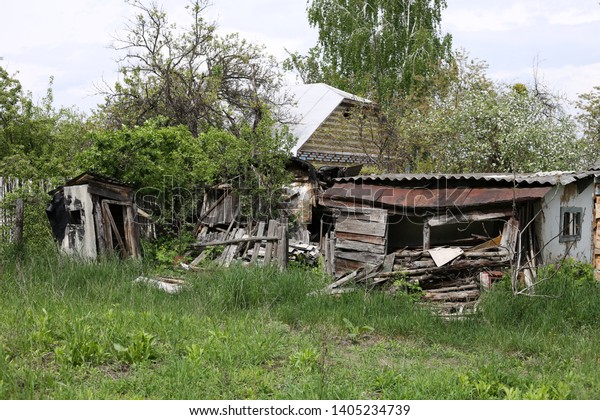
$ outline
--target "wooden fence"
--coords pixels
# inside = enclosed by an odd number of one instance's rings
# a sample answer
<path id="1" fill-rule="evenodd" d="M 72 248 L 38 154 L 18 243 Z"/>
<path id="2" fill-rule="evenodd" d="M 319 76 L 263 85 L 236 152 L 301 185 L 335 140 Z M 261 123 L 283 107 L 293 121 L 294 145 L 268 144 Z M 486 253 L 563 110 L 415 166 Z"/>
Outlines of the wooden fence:
<path id="1" fill-rule="evenodd" d="M 4 202 L 7 195 L 20 190 L 32 191 L 37 187 L 44 191 L 52 189 L 50 181 L 44 180 L 26 180 L 15 178 L 4 177 L 0 176 L 0 241 L 5 242 L 15 240 L 15 231 L 17 227 L 16 211 L 17 203 L 13 202 L 8 204 Z"/>

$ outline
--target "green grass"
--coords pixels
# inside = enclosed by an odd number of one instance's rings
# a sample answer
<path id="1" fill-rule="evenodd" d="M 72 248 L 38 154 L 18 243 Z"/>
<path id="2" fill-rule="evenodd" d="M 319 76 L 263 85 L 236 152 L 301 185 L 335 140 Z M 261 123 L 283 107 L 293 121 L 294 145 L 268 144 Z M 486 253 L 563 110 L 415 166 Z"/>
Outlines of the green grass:
<path id="1" fill-rule="evenodd" d="M 585 265 L 568 264 L 536 290 L 540 297 L 513 296 L 503 284 L 486 296 L 477 315 L 462 321 L 445 321 L 406 297 L 361 291 L 335 297 L 309 294 L 328 283 L 320 274 L 296 268 L 280 274 L 276 268 L 215 270 L 184 275 L 188 286 L 181 294 L 171 295 L 131 280 L 152 273 L 143 263 L 108 260 L 86 264 L 47 253 L 20 259 L 4 256 L 0 281 L 0 399 L 350 399 L 500 399 L 504 398 L 599 399 L 600 372 L 597 368 L 600 355 L 600 288 Z"/>

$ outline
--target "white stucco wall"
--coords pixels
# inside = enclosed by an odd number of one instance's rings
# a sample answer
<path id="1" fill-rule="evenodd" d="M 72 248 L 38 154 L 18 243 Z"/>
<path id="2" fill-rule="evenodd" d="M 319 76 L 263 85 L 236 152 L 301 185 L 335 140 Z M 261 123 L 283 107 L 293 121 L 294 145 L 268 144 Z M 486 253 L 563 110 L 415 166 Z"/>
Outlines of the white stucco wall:
<path id="1" fill-rule="evenodd" d="M 576 182 L 566 186 L 559 185 L 548 192 L 542 201 L 542 212 L 538 217 L 537 231 L 540 241 L 540 245 L 544 246 L 543 253 L 544 262 L 548 263 L 560 259 L 566 255 L 580 261 L 591 263 L 593 259 L 593 242 L 594 186 L 592 181 L 583 191 L 579 192 Z M 563 242 L 559 240 L 561 225 L 561 207 L 578 207 L 582 209 L 581 230 L 581 238 L 576 241 Z"/>
<path id="2" fill-rule="evenodd" d="M 68 211 L 80 211 L 81 217 L 81 224 L 68 224 L 66 229 L 65 236 L 60 247 L 65 253 L 79 256 L 85 258 L 96 258 L 97 254 L 95 228 L 93 214 L 93 204 L 91 198 L 87 190 L 87 185 L 64 187 L 64 193 L 66 206 Z"/>

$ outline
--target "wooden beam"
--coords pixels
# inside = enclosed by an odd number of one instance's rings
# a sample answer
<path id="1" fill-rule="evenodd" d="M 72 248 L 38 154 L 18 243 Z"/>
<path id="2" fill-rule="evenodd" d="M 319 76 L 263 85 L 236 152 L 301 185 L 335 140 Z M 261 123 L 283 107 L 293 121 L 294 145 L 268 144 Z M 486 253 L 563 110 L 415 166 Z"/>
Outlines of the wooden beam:
<path id="1" fill-rule="evenodd" d="M 237 238 L 227 240 L 210 242 L 204 243 L 195 243 L 189 246 L 195 249 L 198 249 L 211 246 L 215 246 L 236 244 L 261 241 L 274 242 L 281 238 L 278 236 L 263 236 L 259 237 Z"/>
<path id="2" fill-rule="evenodd" d="M 426 222 L 423 226 L 423 250 L 429 250 L 430 248 L 430 242 L 431 230 L 430 225 Z"/>

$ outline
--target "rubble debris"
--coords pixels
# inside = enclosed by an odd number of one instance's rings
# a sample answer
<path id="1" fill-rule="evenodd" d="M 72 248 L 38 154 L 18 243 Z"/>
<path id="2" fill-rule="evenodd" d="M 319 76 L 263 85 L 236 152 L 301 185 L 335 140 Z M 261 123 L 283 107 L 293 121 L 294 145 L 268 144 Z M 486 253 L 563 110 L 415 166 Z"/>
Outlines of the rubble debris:
<path id="1" fill-rule="evenodd" d="M 162 277 L 152 278 L 141 276 L 136 278 L 133 282 L 136 283 L 142 283 L 150 285 L 155 287 L 165 292 L 170 294 L 174 294 L 178 293 L 182 291 L 185 284 L 183 280 L 167 277 Z"/>

